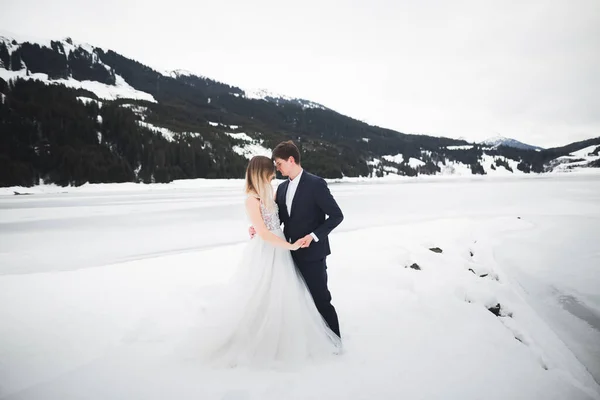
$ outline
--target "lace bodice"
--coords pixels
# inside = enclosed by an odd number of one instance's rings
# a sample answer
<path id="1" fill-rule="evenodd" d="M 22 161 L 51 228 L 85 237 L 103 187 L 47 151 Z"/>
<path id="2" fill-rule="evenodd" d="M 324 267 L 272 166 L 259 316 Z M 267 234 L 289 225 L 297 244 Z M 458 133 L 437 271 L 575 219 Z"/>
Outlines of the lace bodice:
<path id="1" fill-rule="evenodd" d="M 274 209 L 270 212 L 266 207 L 261 200 L 260 205 L 261 214 L 264 222 L 267 228 L 272 231 L 273 230 L 279 229 L 281 225 L 278 213 L 278 208 L 277 204 L 274 205 Z"/>
<path id="2" fill-rule="evenodd" d="M 281 223 L 279 217 L 279 211 L 278 206 L 275 202 L 273 210 L 269 211 L 262 201 L 260 201 L 260 210 L 262 218 L 268 230 L 272 231 L 281 228 Z M 252 197 L 260 200 L 259 197 L 253 194 L 249 194 L 248 197 Z"/>

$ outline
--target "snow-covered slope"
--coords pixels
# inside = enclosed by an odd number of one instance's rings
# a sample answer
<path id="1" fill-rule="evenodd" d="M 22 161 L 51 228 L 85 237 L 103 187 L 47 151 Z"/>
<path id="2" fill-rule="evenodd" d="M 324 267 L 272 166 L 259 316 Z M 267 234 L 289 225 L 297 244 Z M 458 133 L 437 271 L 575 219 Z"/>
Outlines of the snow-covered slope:
<path id="1" fill-rule="evenodd" d="M 237 144 L 233 147 L 233 151 L 238 154 L 248 159 L 250 159 L 256 155 L 260 155 L 268 157 L 271 157 L 271 152 L 272 150 L 263 146 L 263 140 L 258 139 L 254 139 L 245 133 L 241 132 L 231 133 L 226 131 L 225 134 L 236 140 Z"/>
<path id="2" fill-rule="evenodd" d="M 108 100 L 113 100 L 123 98 L 156 102 L 153 96 L 147 93 L 137 90 L 132 87 L 119 75 L 115 74 L 115 84 L 113 85 L 89 80 L 79 81 L 70 77 L 66 79 L 53 79 L 44 73 L 31 73 L 25 64 L 20 70 L 14 71 L 9 69 L 8 66 L 0 65 L 0 77 L 8 82 L 18 78 L 28 80 L 36 80 L 48 84 L 57 84 L 76 89 L 84 89 L 93 93 L 101 99 Z M 94 51 L 96 48 L 88 44 L 74 42 L 71 38 L 66 38 L 55 42 L 59 42 L 64 50 L 65 57 L 68 58 L 70 52 L 76 49 L 80 49 L 89 54 L 94 63 L 98 64 L 110 71 L 112 69 L 101 61 Z M 24 41 L 44 47 L 51 48 L 50 40 L 37 39 L 33 41 L 29 39 L 22 41 L 18 41 L 12 36 L 8 36 L 0 34 L 0 42 L 5 44 L 10 54 L 18 49 Z"/>
<path id="3" fill-rule="evenodd" d="M 562 172 L 588 166 L 599 161 L 600 159 L 600 145 L 593 145 L 573 152 L 568 155 L 559 157 L 551 161 L 550 167 L 553 172 Z"/>
<path id="4" fill-rule="evenodd" d="M 474 171 L 471 164 L 458 161 L 459 155 L 453 156 L 453 153 L 459 153 L 473 149 L 474 145 L 463 145 L 461 146 L 447 146 L 443 154 L 437 153 L 427 150 L 422 150 L 419 158 L 407 157 L 401 153 L 386 155 L 372 159 L 367 162 L 371 171 L 370 176 L 384 176 L 392 174 L 401 174 L 402 166 L 410 166 L 417 174 L 454 175 L 460 176 L 473 175 Z M 565 172 L 577 169 L 600 168 L 600 145 L 592 145 L 563 156 L 552 159 L 544 164 L 544 172 Z M 527 172 L 519 168 L 520 161 L 509 158 L 498 154 L 496 147 L 491 142 L 481 149 L 481 154 L 477 156 L 476 161 L 481 167 L 477 173 L 494 176 L 523 174 Z M 425 165 L 429 159 L 438 169 L 434 171 Z"/>
<path id="5" fill-rule="evenodd" d="M 435 154 L 427 150 L 422 150 L 420 158 L 410 157 L 406 157 L 401 153 L 393 155 L 384 155 L 380 158 L 375 158 L 369 161 L 368 164 L 371 170 L 371 176 L 378 176 L 377 171 L 383 171 L 383 175 L 398 174 L 403 165 L 411 168 L 420 174 L 446 175 L 465 176 L 473 175 L 473 171 L 471 165 L 457 160 L 452 157 L 452 153 L 471 149 L 473 145 L 467 145 L 463 146 L 448 146 L 446 155 Z M 481 157 L 477 157 L 477 163 L 482 166 L 482 171 L 487 175 L 497 176 L 506 175 L 521 174 L 525 173 L 517 168 L 519 162 L 496 154 L 491 154 L 493 149 L 483 150 Z M 431 171 L 426 165 L 427 160 L 432 160 L 433 165 L 438 168 L 435 172 Z"/>
<path id="6" fill-rule="evenodd" d="M 84 89 L 93 93 L 101 99 L 106 100 L 126 99 L 143 100 L 151 102 L 156 102 L 153 96 L 147 93 L 137 90 L 132 87 L 120 76 L 116 75 L 116 81 L 115 85 L 110 85 L 94 81 L 78 81 L 72 78 L 66 79 L 50 79 L 47 74 L 41 73 L 37 73 L 31 74 L 25 69 L 17 71 L 11 71 L 4 68 L 0 68 L 0 77 L 8 82 L 19 78 L 27 80 L 33 80 L 40 81 L 47 84 L 55 84 L 77 89 Z"/>

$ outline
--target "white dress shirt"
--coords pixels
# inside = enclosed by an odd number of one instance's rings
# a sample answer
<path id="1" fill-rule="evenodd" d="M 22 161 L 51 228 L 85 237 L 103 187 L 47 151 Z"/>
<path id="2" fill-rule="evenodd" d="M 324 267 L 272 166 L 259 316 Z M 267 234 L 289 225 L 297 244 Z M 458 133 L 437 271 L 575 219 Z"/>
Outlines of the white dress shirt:
<path id="1" fill-rule="evenodd" d="M 286 194 L 286 205 L 289 217 L 291 215 L 291 211 L 293 200 L 299 184 L 301 176 L 303 172 L 302 168 L 300 172 L 294 179 L 289 179 L 288 187 Z M 310 234 L 313 238 L 315 242 L 319 241 L 318 237 L 313 233 Z"/>

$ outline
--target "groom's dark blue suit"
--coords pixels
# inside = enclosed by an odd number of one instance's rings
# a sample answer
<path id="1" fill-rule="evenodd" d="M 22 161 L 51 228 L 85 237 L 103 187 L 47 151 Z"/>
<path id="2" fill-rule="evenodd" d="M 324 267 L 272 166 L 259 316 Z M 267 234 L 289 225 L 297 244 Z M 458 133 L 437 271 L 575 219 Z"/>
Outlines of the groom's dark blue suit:
<path id="1" fill-rule="evenodd" d="M 292 255 L 298 269 L 301 273 L 314 300 L 316 307 L 333 332 L 340 336 L 338 319 L 335 309 L 331 303 L 331 295 L 327 286 L 326 256 L 331 254 L 328 237 L 329 233 L 343 221 L 343 214 L 329 190 L 325 181 L 319 177 L 303 171 L 291 205 L 291 216 L 288 212 L 286 201 L 287 188 L 288 190 L 289 179 L 278 186 L 276 196 L 276 202 L 279 208 L 279 217 L 284 226 L 284 234 L 288 241 L 293 242 L 312 233 L 320 240 L 311 242 L 309 247 L 296 250 Z"/>

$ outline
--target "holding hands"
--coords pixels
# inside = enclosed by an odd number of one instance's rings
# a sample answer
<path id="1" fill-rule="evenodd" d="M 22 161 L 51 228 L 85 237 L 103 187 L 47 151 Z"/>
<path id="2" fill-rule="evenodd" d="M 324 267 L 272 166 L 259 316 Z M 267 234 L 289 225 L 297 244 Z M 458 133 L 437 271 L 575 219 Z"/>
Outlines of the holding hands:
<path id="1" fill-rule="evenodd" d="M 299 249 L 305 247 L 305 239 L 303 238 L 299 239 L 295 242 L 296 243 L 290 244 L 290 250 L 294 251 Z"/>
<path id="2" fill-rule="evenodd" d="M 298 241 L 303 241 L 302 248 L 306 248 L 310 246 L 310 245 L 313 240 L 313 236 L 309 234 L 310 235 L 307 235 L 303 238 Z"/>
<path id="3" fill-rule="evenodd" d="M 308 248 L 313 240 L 313 237 L 309 234 L 302 238 L 298 239 L 295 243 L 291 244 L 290 245 L 289 249 L 293 251 L 294 251 L 300 248 Z M 256 236 L 256 231 L 254 227 L 250 225 L 248 232 L 251 239 L 252 239 Z"/>

